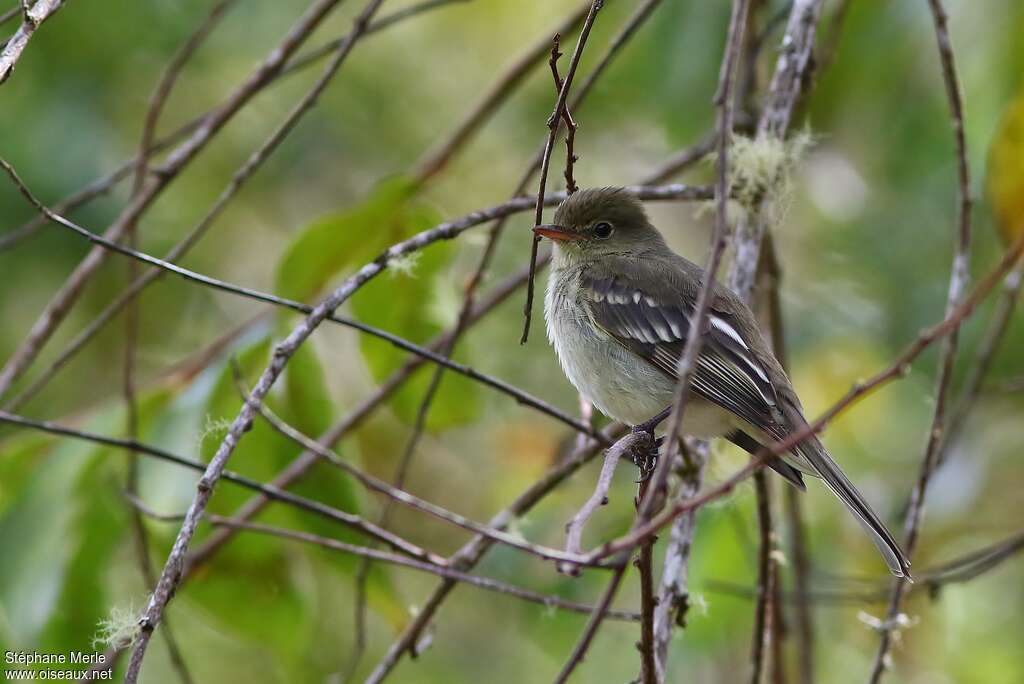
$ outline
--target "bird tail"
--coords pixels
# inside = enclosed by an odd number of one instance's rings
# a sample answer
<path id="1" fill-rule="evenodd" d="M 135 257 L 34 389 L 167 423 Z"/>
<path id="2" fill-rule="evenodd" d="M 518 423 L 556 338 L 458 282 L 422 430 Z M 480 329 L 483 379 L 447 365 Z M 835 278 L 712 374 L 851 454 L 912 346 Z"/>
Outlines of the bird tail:
<path id="1" fill-rule="evenodd" d="M 816 437 L 811 436 L 795 447 L 794 451 L 810 468 L 813 474 L 819 476 L 834 495 L 838 497 L 852 513 L 868 534 L 893 575 L 910 579 L 910 563 L 891 533 L 839 467 Z"/>

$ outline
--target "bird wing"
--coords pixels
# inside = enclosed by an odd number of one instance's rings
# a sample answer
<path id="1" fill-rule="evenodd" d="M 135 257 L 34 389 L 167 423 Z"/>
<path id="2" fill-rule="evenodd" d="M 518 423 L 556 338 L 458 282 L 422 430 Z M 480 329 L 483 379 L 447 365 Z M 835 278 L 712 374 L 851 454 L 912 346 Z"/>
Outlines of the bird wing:
<path id="1" fill-rule="evenodd" d="M 650 363 L 672 379 L 677 379 L 677 364 L 691 331 L 691 318 L 696 303 L 682 291 L 674 288 L 642 286 L 635 278 L 617 274 L 583 274 L 580 282 L 586 307 L 594 323 L 624 347 Z M 740 417 L 752 425 L 777 438 L 785 437 L 784 419 L 779 409 L 779 397 L 763 364 L 743 336 L 733 315 L 711 307 L 704 328 L 704 342 L 693 373 L 692 387 L 697 394 Z"/>

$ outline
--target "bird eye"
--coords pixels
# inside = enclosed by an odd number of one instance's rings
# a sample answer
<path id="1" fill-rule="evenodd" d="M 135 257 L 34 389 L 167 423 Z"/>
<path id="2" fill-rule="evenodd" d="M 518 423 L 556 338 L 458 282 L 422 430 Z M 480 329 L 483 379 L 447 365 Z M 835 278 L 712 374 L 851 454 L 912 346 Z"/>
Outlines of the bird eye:
<path id="1" fill-rule="evenodd" d="M 599 222 L 593 226 L 593 232 L 595 236 L 600 239 L 605 239 L 611 236 L 613 232 L 613 226 L 607 222 Z"/>

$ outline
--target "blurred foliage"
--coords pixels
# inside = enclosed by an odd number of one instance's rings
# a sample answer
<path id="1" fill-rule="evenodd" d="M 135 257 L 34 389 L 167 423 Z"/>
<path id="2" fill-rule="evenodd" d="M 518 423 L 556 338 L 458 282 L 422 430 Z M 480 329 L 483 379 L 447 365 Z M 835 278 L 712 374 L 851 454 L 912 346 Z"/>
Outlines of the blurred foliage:
<path id="1" fill-rule="evenodd" d="M 502 68 L 578 3 L 474 0 L 440 8 L 361 41 L 318 103 L 235 199 L 184 263 L 187 268 L 308 302 L 404 236 L 505 199 L 546 132 L 553 91 L 543 64 L 440 174 L 423 185 L 414 181 L 417 159 L 449 134 Z M 827 1 L 821 35 L 835 53 L 797 117 L 815 141 L 794 176 L 792 202 L 775 236 L 785 272 L 783 302 L 792 376 L 811 415 L 824 409 L 855 381 L 878 370 L 943 311 L 955 218 L 956 177 L 951 128 L 927 3 L 852 2 L 835 42 L 830 37 L 835 2 Z M 129 511 L 122 496 L 129 455 L 111 448 L 4 428 L 0 430 L 0 650 L 91 651 L 98 624 L 115 608 L 140 610 L 147 594 L 135 556 Z M 53 203 L 134 155 L 153 84 L 210 2 L 72 2 L 37 32 L 12 78 L 0 88 L 0 150 L 44 202 Z M 182 586 L 168 613 L 196 681 L 337 682 L 351 654 L 355 559 L 253 534 L 240 534 Z M 578 109 L 577 178 L 582 185 L 631 183 L 709 130 L 728 3 L 665 0 Z M 265 307 L 167 278 L 141 296 L 139 439 L 192 458 L 209 459 L 241 404 L 232 363 L 250 387 L 297 318 L 288 312 L 261 319 L 204 362 L 200 352 Z M 442 382 L 406 484 L 410 492 L 484 521 L 538 477 L 571 439 L 562 426 L 449 372 Z M 986 272 L 1003 249 L 993 225 L 1012 232 L 1023 212 L 1021 139 L 1024 5 L 1017 0 L 985 0 L 947 4 L 967 111 L 966 131 L 976 197 L 974 273 Z M 918 592 L 906 606 L 921 622 L 905 632 L 889 682 L 1012 682 L 1024 680 L 1024 562 L 1017 560 L 968 584 L 946 587 L 933 602 Z M 924 569 L 1018 531 L 1024 397 L 986 390 L 932 486 L 916 570 Z M 430 649 L 397 669 L 395 682 L 547 681 L 557 672 L 586 618 L 460 586 L 440 612 Z M 709 589 L 711 579 L 751 586 L 755 573 L 756 532 L 749 486 L 701 512 L 692 566 L 693 607 L 672 648 L 670 668 L 693 682 L 745 681 L 752 612 L 749 599 Z M 885 518 L 895 523 L 915 475 L 932 409 L 935 352 L 929 351 L 910 375 L 844 414 L 825 435 L 833 452 Z M 266 403 L 294 426 L 316 436 L 344 417 L 409 357 L 388 343 L 326 325 L 292 360 Z M 316 77 L 317 65 L 276 82 L 242 111 L 159 199 L 140 224 L 140 248 L 162 255 L 191 229 L 252 150 L 270 133 Z M 480 257 L 484 228 L 435 246 L 361 289 L 341 312 L 423 344 L 454 323 L 466 280 Z M 185 69 L 158 128 L 165 134 L 219 103 L 294 22 L 298 4 L 238 2 Z M 126 433 L 121 381 L 123 322 L 112 323 L 22 412 L 109 435 Z M 0 256 L 0 359 L 7 359 L 88 246 L 56 226 L 48 226 Z M 455 357 L 574 412 L 577 403 L 538 326 L 528 344 L 517 345 L 522 299 L 513 297 L 471 330 Z M 804 500 L 817 587 L 885 586 L 884 570 L 857 525 L 813 482 Z M 392 476 L 434 368 L 427 366 L 338 445 L 338 455 L 383 478 Z M 856 613 L 882 614 L 883 604 L 822 603 L 816 607 L 818 682 L 845 682 L 865 678 L 878 639 Z M 437 581 L 430 576 L 377 566 L 370 579 L 369 648 L 356 677 L 364 676 Z M 571 581 L 533 558 L 502 547 L 489 553 L 478 572 L 574 600 L 594 601 L 604 583 L 598 572 Z M 25 386 L 125 285 L 126 263 L 111 257 L 17 390 Z M 576 678 L 580 681 L 627 681 L 636 675 L 636 626 L 608 622 Z M 546 499 L 516 529 L 542 543 L 561 545 L 564 523 L 589 493 L 597 470 L 591 466 Z M 258 419 L 228 466 L 247 476 L 267 481 L 301 451 Z M 196 473 L 149 459 L 140 461 L 139 496 L 160 513 L 181 513 L 192 499 Z M 382 504 L 334 468 L 319 462 L 294 490 L 375 520 Z M 651 215 L 677 250 L 699 261 L 706 253 L 709 217 L 690 204 L 651 204 Z M 625 530 L 632 518 L 633 474 L 624 467 L 587 537 L 590 543 Z M 457 549 L 467 534 L 409 511 L 395 511 L 393 530 L 442 554 Z M 528 252 L 528 215 L 511 219 L 483 290 L 520 268 Z M 606 3 L 579 69 L 585 75 L 632 10 L 634 3 Z M 1024 374 L 1024 323 L 1016 316 L 992 370 L 992 385 Z M 271 504 L 259 520 L 350 540 L 357 536 L 308 513 Z M 79 223 L 100 232 L 128 201 L 128 183 L 73 213 Z M 8 183 L 0 183 L 0 237 L 33 214 Z M 958 382 L 986 329 L 990 302 L 964 328 Z M 162 566 L 178 525 L 146 520 L 153 563 Z M 177 682 L 159 636 L 147 657 L 144 682 Z M 361 3 L 344 3 L 309 42 L 311 46 L 343 34 Z M 217 489 L 210 510 L 226 514 L 248 499 L 249 492 L 224 481 Z M 708 478 L 714 484 L 745 462 L 735 450 L 718 445 Z M 769 80 L 780 35 L 776 26 L 757 65 L 759 93 Z M 632 575 L 616 603 L 635 607 L 639 595 Z M 712 169 L 703 164 L 683 180 L 708 183 Z M 764 9 L 766 18 L 786 9 L 778 0 Z M 195 546 L 213 533 L 202 525 Z"/>

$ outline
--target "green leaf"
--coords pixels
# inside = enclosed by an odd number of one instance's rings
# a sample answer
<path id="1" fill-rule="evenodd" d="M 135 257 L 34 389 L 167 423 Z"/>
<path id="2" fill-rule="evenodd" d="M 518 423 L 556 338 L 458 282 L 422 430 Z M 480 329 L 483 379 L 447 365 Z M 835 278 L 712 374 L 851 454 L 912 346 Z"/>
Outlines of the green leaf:
<path id="1" fill-rule="evenodd" d="M 448 243 L 440 243 L 419 252 L 412 262 L 366 284 L 353 297 L 351 303 L 352 310 L 358 319 L 373 326 L 393 332 L 416 343 L 425 343 L 438 334 L 442 328 L 433 318 L 430 303 L 436 299 L 437 277 L 449 263 L 455 247 Z M 478 385 L 448 371 L 444 376 L 428 416 L 427 428 L 435 430 L 472 422 L 479 413 Z M 379 383 L 404 364 L 410 357 L 409 353 L 385 341 L 369 336 L 363 336 L 360 341 L 361 350 L 374 379 Z M 412 424 L 435 371 L 434 364 L 425 364 L 391 398 L 390 405 L 401 420 Z"/>
<path id="2" fill-rule="evenodd" d="M 45 441 L 43 453 L 27 450 L 6 454 L 4 459 L 26 458 L 35 465 L 18 489 L 19 494 L 0 518 L 0 540 L 18 540 L 16 553 L 0 553 L 0 602 L 14 642 L 60 650 L 69 644 L 86 651 L 99 618 L 106 614 L 106 576 L 126 531 L 127 511 L 120 497 L 121 475 L 127 452 L 76 439 L 49 437 Z M 101 434 L 118 434 L 124 427 L 124 408 L 119 401 L 86 420 L 82 429 Z M 162 388 L 143 397 L 139 404 L 140 430 L 145 431 L 155 415 L 164 409 L 172 396 L 170 392 Z M 38 445 L 32 439 L 24 447 Z"/>
<path id="3" fill-rule="evenodd" d="M 296 236 L 278 266 L 275 290 L 282 296 L 303 301 L 310 300 L 334 277 L 345 268 L 355 267 L 372 259 L 384 248 L 414 232 L 410 228 L 417 212 L 409 203 L 417 187 L 414 180 L 401 176 L 388 179 L 378 184 L 364 202 L 352 208 L 326 215 L 314 221 Z M 418 222 L 415 231 L 427 227 Z"/>

